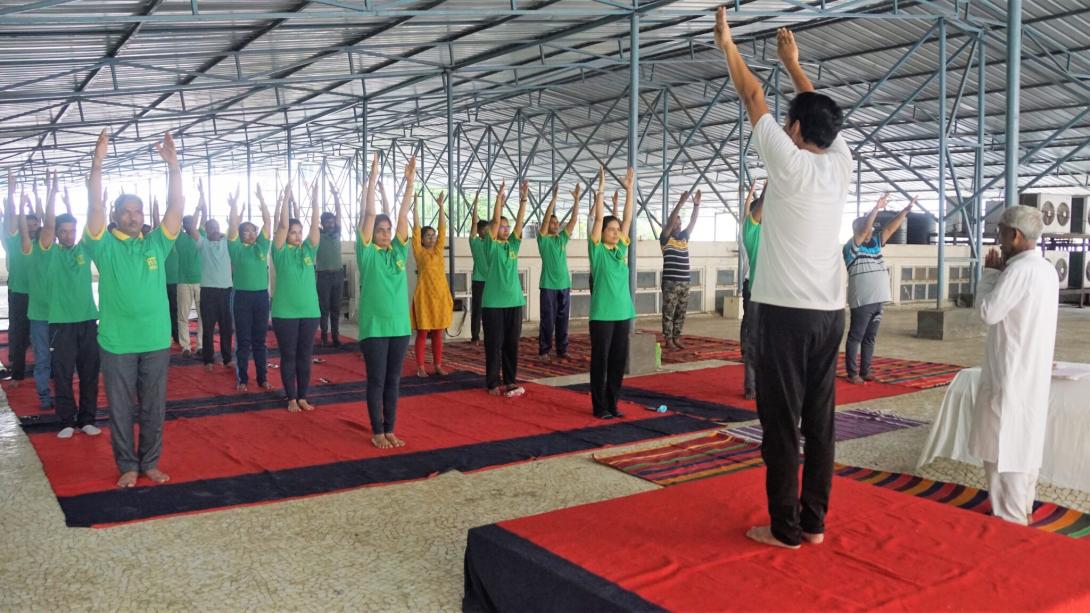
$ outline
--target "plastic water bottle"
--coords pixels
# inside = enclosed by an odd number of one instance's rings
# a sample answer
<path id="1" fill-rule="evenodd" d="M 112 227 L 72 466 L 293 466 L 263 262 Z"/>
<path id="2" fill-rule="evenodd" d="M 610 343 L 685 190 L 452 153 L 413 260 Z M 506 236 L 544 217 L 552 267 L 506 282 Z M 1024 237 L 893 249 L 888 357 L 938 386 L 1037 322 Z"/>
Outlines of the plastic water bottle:
<path id="1" fill-rule="evenodd" d="M 659 413 L 663 413 L 667 412 L 668 408 L 666 404 L 662 404 L 657 407 L 658 408 L 647 407 L 647 410 L 652 411 Z"/>

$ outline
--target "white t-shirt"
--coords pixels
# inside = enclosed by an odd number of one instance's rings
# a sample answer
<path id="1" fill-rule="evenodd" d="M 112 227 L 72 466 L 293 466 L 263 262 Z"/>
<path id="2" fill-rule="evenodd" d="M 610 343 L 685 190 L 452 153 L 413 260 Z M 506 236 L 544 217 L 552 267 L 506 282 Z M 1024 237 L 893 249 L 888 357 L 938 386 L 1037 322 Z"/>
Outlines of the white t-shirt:
<path id="1" fill-rule="evenodd" d="M 839 237 L 843 212 L 851 180 L 853 162 L 850 150 L 840 135 L 824 153 L 818 154 L 799 149 L 770 114 L 764 114 L 753 128 L 753 141 L 769 175 L 763 211 L 758 273 L 752 291 L 752 300 L 759 303 L 794 308 L 828 311 L 843 310 L 846 300 L 845 269 Z"/>

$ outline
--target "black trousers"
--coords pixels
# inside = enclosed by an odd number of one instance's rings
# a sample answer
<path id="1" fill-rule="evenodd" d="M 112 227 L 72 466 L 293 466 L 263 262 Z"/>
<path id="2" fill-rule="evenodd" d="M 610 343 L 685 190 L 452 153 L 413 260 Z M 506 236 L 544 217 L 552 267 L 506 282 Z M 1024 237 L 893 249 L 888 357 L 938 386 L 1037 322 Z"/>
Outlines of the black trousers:
<path id="1" fill-rule="evenodd" d="M 14 292 L 9 289 L 8 294 L 9 316 L 9 333 L 8 364 L 13 380 L 24 380 L 26 367 L 26 354 L 30 344 L 30 323 L 28 317 L 29 295 L 25 293 Z"/>
<path id="2" fill-rule="evenodd" d="M 758 324 L 760 329 L 757 381 L 757 409 L 763 432 L 761 451 L 766 467 L 766 488 L 772 533 L 781 542 L 792 545 L 800 544 L 802 531 L 815 534 L 824 532 L 824 519 L 828 508 L 835 451 L 834 413 L 836 372 L 839 344 L 844 332 L 844 314 L 842 310 L 822 311 L 788 308 L 761 304 Z M 798 477 L 800 426 L 805 441 L 801 499 Z"/>
<path id="3" fill-rule="evenodd" d="M 321 338 L 323 343 L 327 342 L 327 333 L 331 333 L 331 338 L 334 345 L 340 346 L 339 329 L 344 280 L 344 268 L 330 271 L 320 270 L 316 272 L 316 282 L 320 312 L 320 324 Z"/>
<path id="4" fill-rule="evenodd" d="M 97 337 L 97 320 L 89 320 L 84 322 L 55 324 L 50 324 L 50 346 L 56 413 L 63 427 L 80 427 L 94 423 L 97 410 L 98 388 L 100 365 L 100 353 Z M 78 410 L 73 392 L 73 375 L 79 373 L 79 399 Z"/>
<path id="5" fill-rule="evenodd" d="M 480 334 L 482 319 L 482 303 L 484 288 L 484 281 L 472 281 L 471 293 L 472 291 L 471 301 L 471 340 L 475 342 L 480 340 Z"/>
<path id="6" fill-rule="evenodd" d="M 213 341 L 215 328 L 218 324 L 220 335 L 220 352 L 225 365 L 232 361 L 233 320 L 230 303 L 232 288 L 219 288 L 201 287 L 200 313 L 203 324 L 202 349 L 203 364 L 213 364 L 214 346 Z"/>
<path id="7" fill-rule="evenodd" d="M 750 280 L 746 279 L 743 283 L 743 315 L 740 330 L 741 348 L 744 366 L 744 394 L 756 394 L 756 370 L 758 361 L 757 356 L 759 352 L 759 342 L 758 305 L 750 301 Z"/>
<path id="8" fill-rule="evenodd" d="M 283 386 L 287 400 L 299 400 L 306 399 L 309 386 L 314 345 L 314 336 L 318 326 L 318 318 L 273 318 L 272 323 L 281 356 L 280 371 Z"/>
<path id="9" fill-rule="evenodd" d="M 489 391 L 502 385 L 515 385 L 517 377 L 518 357 L 522 320 L 522 307 L 510 307 L 506 308 L 483 308 L 484 337 L 486 356 L 486 385 Z"/>
<path id="10" fill-rule="evenodd" d="M 600 417 L 607 414 L 618 415 L 617 403 L 623 382 L 628 356 L 630 320 L 610 321 L 602 321 L 590 320 L 591 359 L 590 378 L 593 414 Z"/>
<path id="11" fill-rule="evenodd" d="M 395 426 L 401 374 L 409 342 L 411 336 L 377 337 L 360 340 L 360 348 L 364 359 L 367 376 L 367 406 L 373 435 L 393 433 Z"/>
<path id="12" fill-rule="evenodd" d="M 179 339 L 178 328 L 176 321 L 177 317 L 177 305 L 178 299 L 177 284 L 167 284 L 166 288 L 168 300 L 168 317 L 171 324 L 171 338 L 180 345 L 183 345 L 183 339 Z M 184 345 L 188 348 L 188 339 L 184 339 L 185 341 Z"/>
<path id="13" fill-rule="evenodd" d="M 554 330 L 557 354 L 562 357 L 567 355 L 568 345 L 568 332 L 570 313 L 570 289 L 559 290 L 541 288 L 540 293 L 539 356 L 548 355 L 553 347 Z"/>
<path id="14" fill-rule="evenodd" d="M 267 383 L 267 353 L 266 340 L 269 323 L 270 299 L 267 290 L 248 291 L 240 290 L 235 292 L 234 309 L 235 322 L 237 329 L 237 338 L 236 373 L 238 383 L 248 384 L 249 380 L 248 372 L 250 356 L 254 359 L 257 382 L 259 386 Z"/>

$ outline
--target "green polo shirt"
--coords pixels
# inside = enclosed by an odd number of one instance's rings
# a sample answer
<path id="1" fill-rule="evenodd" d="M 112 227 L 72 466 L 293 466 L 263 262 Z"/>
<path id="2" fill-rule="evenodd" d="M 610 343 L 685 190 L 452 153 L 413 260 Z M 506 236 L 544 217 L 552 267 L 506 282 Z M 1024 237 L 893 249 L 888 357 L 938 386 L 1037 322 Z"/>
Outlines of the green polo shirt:
<path id="1" fill-rule="evenodd" d="M 562 290 L 571 288 L 571 279 L 567 265 L 566 248 L 570 238 L 565 228 L 559 234 L 546 236 L 538 235 L 537 242 L 542 263 L 542 271 L 539 286 L 542 289 Z"/>
<path id="2" fill-rule="evenodd" d="M 487 243 L 492 239 L 486 238 L 483 239 L 476 236 L 471 236 L 469 240 L 469 244 L 473 262 L 472 281 L 485 281 L 487 277 L 488 264 L 487 261 Z"/>
<path id="3" fill-rule="evenodd" d="M 272 318 L 291 319 L 316 318 L 320 316 L 317 293 L 315 267 L 316 249 L 305 238 L 300 246 L 293 246 L 286 243 L 279 249 L 273 246 L 272 257 L 276 272 L 276 286 L 272 301 Z"/>
<path id="4" fill-rule="evenodd" d="M 143 353 L 168 349 L 171 341 L 171 322 L 168 313 L 168 301 L 165 289 L 165 260 L 173 246 L 177 235 L 169 235 L 161 225 L 148 235 L 132 238 L 117 230 L 110 232 L 104 230 L 95 237 L 85 232 L 83 242 L 91 253 L 99 274 L 100 320 L 97 339 L 101 348 L 115 354 Z"/>
<path id="5" fill-rule="evenodd" d="M 482 302 L 482 308 L 507 308 L 524 306 L 525 302 L 518 273 L 518 254 L 521 243 L 521 239 L 512 233 L 506 241 L 494 239 L 486 239 L 486 259 L 488 266 Z"/>
<path id="6" fill-rule="evenodd" d="M 360 278 L 360 296 L 366 292 L 367 300 L 360 300 L 358 311 L 359 339 L 406 336 L 411 335 L 406 269 L 407 243 L 395 236 L 387 249 L 381 249 L 373 243 L 363 243 L 362 235 L 358 235 L 355 248 Z"/>
<path id="7" fill-rule="evenodd" d="M 227 243 L 232 267 L 234 289 L 244 291 L 255 291 L 268 290 L 269 282 L 268 256 L 271 241 L 263 232 L 259 232 L 254 244 L 250 245 L 243 243 L 238 235 Z"/>
<path id="8" fill-rule="evenodd" d="M 622 236 L 620 241 L 612 250 L 601 242 L 588 241 L 588 252 L 594 284 L 591 297 L 590 319 L 597 321 L 620 321 L 635 318 L 635 310 L 630 290 L 629 275 L 629 266 L 627 260 L 629 238 Z"/>
<path id="9" fill-rule="evenodd" d="M 202 271 L 199 251 L 195 240 L 183 229 L 177 239 L 174 248 L 178 258 L 178 283 L 185 284 L 200 284 L 202 279 Z"/>
<path id="10" fill-rule="evenodd" d="M 50 288 L 48 274 L 49 262 L 52 256 L 52 244 L 49 249 L 43 249 L 36 238 L 32 243 L 31 253 L 26 255 L 26 270 L 29 287 L 29 299 L 27 316 L 30 321 L 48 321 L 49 314 Z"/>
<path id="11" fill-rule="evenodd" d="M 747 255 L 748 265 L 748 277 L 752 283 L 755 278 L 755 274 L 757 267 L 761 229 L 761 224 L 755 221 L 751 215 L 746 217 L 743 224 L 743 245 Z"/>
<path id="12" fill-rule="evenodd" d="M 177 253 L 177 249 L 172 249 L 165 262 L 166 274 L 166 283 L 170 285 L 179 283 L 179 258 Z"/>
<path id="13" fill-rule="evenodd" d="M 83 239 L 71 248 L 65 248 L 58 243 L 49 250 L 52 254 L 47 275 L 50 281 L 51 299 L 48 320 L 50 324 L 76 323 L 98 319 L 99 313 L 95 303 L 92 288 L 91 259 L 91 251 L 87 246 L 87 239 Z"/>
<path id="14" fill-rule="evenodd" d="M 5 239 L 5 249 L 7 257 L 8 287 L 13 292 L 26 294 L 30 292 L 26 273 L 27 255 L 22 252 L 22 244 L 20 235 L 17 230 L 14 234 L 8 235 Z"/>

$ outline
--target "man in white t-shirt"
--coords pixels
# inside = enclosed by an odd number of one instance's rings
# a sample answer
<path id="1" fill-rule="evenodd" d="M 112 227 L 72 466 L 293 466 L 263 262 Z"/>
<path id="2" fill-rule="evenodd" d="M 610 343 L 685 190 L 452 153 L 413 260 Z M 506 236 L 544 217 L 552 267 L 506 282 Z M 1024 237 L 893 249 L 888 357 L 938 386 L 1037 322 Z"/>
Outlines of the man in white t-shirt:
<path id="1" fill-rule="evenodd" d="M 732 38 L 723 7 L 716 15 L 715 41 L 725 54 L 731 78 L 753 126 L 753 141 L 768 173 L 768 183 L 764 197 L 759 272 L 752 288 L 752 301 L 760 305 L 760 347 L 757 369 L 757 408 L 763 430 L 762 455 L 767 467 L 766 488 L 771 525 L 752 528 L 746 535 L 761 543 L 794 549 L 804 541 L 818 545 L 824 540 L 824 523 L 833 478 L 835 381 L 839 345 L 844 332 L 845 274 L 839 239 L 840 223 L 852 175 L 852 154 L 839 133 L 844 118 L 841 110 L 831 98 L 817 93 L 801 68 L 793 35 L 786 28 L 778 31 L 778 54 L 797 91 L 782 129 L 769 112 L 760 82 L 748 69 Z M 800 425 L 805 441 L 802 491 L 800 500 L 798 477 Z"/>

